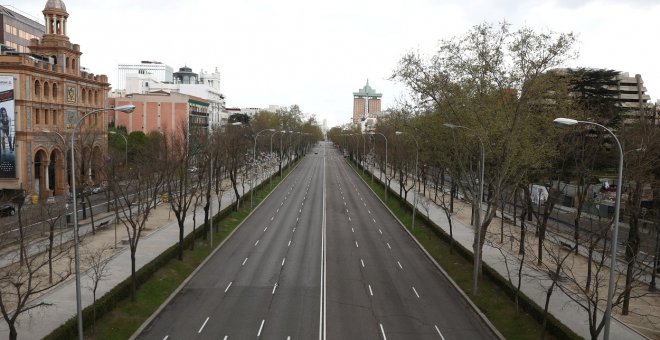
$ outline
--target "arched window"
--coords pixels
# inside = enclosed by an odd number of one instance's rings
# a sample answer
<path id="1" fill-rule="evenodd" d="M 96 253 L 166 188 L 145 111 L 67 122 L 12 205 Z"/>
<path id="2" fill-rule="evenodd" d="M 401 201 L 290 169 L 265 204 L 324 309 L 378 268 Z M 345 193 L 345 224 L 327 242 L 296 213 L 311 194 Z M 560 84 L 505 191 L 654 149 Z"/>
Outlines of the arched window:
<path id="1" fill-rule="evenodd" d="M 39 81 L 40 80 L 35 80 L 34 88 L 34 92 L 35 98 L 36 99 L 40 98 L 41 94 L 41 85 Z"/>
<path id="2" fill-rule="evenodd" d="M 50 95 L 50 87 L 48 83 L 49 82 L 44 82 L 43 87 L 43 95 L 45 100 L 48 100 Z"/>
<path id="3" fill-rule="evenodd" d="M 68 72 L 71 66 L 71 62 L 68 56 L 67 56 L 65 60 L 65 64 L 67 71 Z"/>
<path id="4" fill-rule="evenodd" d="M 71 60 L 71 68 L 73 71 L 75 75 L 76 73 L 77 75 L 78 71 L 76 67 L 76 61 L 73 57 Z"/>
<path id="5" fill-rule="evenodd" d="M 86 102 L 86 92 L 88 92 L 84 89 L 82 89 L 81 92 L 81 102 L 84 103 Z"/>
<path id="6" fill-rule="evenodd" d="M 53 99 L 57 100 L 58 96 L 58 88 L 56 83 L 53 83 L 52 88 L 52 93 Z"/>

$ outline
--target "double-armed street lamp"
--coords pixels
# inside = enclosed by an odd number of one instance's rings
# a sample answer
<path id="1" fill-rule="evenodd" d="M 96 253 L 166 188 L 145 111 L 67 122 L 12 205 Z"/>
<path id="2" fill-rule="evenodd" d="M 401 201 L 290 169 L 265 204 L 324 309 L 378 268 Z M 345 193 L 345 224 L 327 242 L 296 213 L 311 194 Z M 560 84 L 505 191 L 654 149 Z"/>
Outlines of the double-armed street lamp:
<path id="1" fill-rule="evenodd" d="M 415 170 L 414 175 L 415 177 L 413 181 L 413 210 L 412 225 L 412 229 L 416 228 L 415 227 L 415 218 L 417 199 L 417 195 L 416 190 L 414 187 L 416 183 L 418 176 L 418 163 L 419 145 L 417 139 L 411 134 L 407 134 L 412 137 L 415 142 L 416 146 L 416 151 Z M 401 131 L 400 131 L 396 131 L 395 134 L 397 135 L 401 135 L 405 133 Z"/>
<path id="2" fill-rule="evenodd" d="M 623 149 L 620 142 L 612 130 L 600 124 L 593 122 L 583 121 L 567 118 L 555 118 L 554 123 L 558 126 L 570 126 L 578 124 L 584 124 L 597 126 L 603 129 L 613 137 L 616 142 L 619 152 L 619 160 L 615 206 L 614 228 L 611 241 L 610 270 L 607 300 L 606 310 L 604 316 L 605 321 L 604 330 L 604 339 L 609 340 L 613 297 L 615 286 L 615 281 L 616 263 L 618 240 L 619 219 L 621 198 L 622 178 L 624 159 Z"/>
<path id="3" fill-rule="evenodd" d="M 481 158 L 480 177 L 479 182 L 480 186 L 479 190 L 478 207 L 477 205 L 478 212 L 474 218 L 475 239 L 473 279 L 473 293 L 476 297 L 478 286 L 478 274 L 480 265 L 481 257 L 481 223 L 482 203 L 484 192 L 483 193 L 484 181 L 485 157 L 484 145 L 480 136 L 476 135 L 480 143 Z M 456 125 L 449 123 L 442 124 L 447 128 L 454 129 L 462 128 L 460 129 L 473 130 L 464 126 Z"/>
<path id="4" fill-rule="evenodd" d="M 250 207 L 252 210 L 253 206 L 253 193 L 255 188 L 254 187 L 254 167 L 256 164 L 256 151 L 257 141 L 258 137 L 261 133 L 269 131 L 272 132 L 276 130 L 274 129 L 264 129 L 258 132 L 257 132 L 254 138 L 253 159 L 252 174 L 251 178 L 250 195 Z"/>
<path id="5" fill-rule="evenodd" d="M 82 121 L 89 116 L 96 113 L 112 110 L 126 113 L 130 113 L 134 111 L 135 107 L 134 105 L 126 105 L 112 108 L 103 108 L 90 111 L 77 120 L 71 134 L 71 182 L 73 202 L 73 214 L 74 236 L 74 249 L 76 280 L 76 292 L 77 312 L 78 334 L 79 340 L 83 340 L 83 326 L 82 311 L 81 292 L 79 246 L 79 228 L 77 218 L 77 208 L 76 185 L 75 172 L 76 174 L 75 159 L 75 138 L 77 129 L 79 128 Z"/>
<path id="6" fill-rule="evenodd" d="M 388 153 L 387 148 L 388 150 L 388 142 L 387 138 L 384 134 L 377 132 L 371 132 L 370 135 L 373 135 L 377 134 L 382 136 L 385 140 L 385 161 L 384 178 L 385 176 L 384 182 L 385 196 L 385 200 L 387 203 L 388 193 L 388 183 L 387 179 Z"/>

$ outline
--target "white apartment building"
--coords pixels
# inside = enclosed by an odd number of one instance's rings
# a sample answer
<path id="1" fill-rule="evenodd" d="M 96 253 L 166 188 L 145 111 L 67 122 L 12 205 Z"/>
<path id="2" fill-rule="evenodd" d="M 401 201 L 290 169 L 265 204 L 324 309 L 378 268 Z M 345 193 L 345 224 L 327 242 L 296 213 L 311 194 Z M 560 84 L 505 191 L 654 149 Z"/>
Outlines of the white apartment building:
<path id="1" fill-rule="evenodd" d="M 202 70 L 199 75 L 192 72 L 189 68 L 185 67 L 176 72 L 172 72 L 172 80 L 176 79 L 175 75 L 180 75 L 185 72 L 187 83 L 169 82 L 162 82 L 152 74 L 145 73 L 141 74 L 130 73 L 126 74 L 125 83 L 125 91 L 117 91 L 123 94 L 146 94 L 161 91 L 169 93 L 179 93 L 194 96 L 208 100 L 210 104 L 208 109 L 209 117 L 209 129 L 213 129 L 225 124 L 228 118 L 228 114 L 225 109 L 225 96 L 220 92 L 221 76 L 217 68 L 212 72 L 206 72 Z"/>
<path id="2" fill-rule="evenodd" d="M 118 64 L 118 84 L 114 90 L 119 91 L 126 90 L 128 78 L 129 76 L 140 75 L 146 78 L 149 77 L 154 80 L 163 83 L 169 83 L 173 82 L 173 68 L 170 66 L 157 61 L 142 61 L 139 64 L 133 63 Z"/>

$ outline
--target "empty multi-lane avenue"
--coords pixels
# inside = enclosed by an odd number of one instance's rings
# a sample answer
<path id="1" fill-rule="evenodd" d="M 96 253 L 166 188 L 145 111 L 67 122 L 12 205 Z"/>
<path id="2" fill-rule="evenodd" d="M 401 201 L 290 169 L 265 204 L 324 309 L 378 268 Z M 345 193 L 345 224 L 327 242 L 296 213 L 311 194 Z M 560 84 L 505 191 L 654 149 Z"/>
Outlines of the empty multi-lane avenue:
<path id="1" fill-rule="evenodd" d="M 138 337 L 148 339 L 330 339 L 460 339 L 496 338 L 493 333 L 414 242 L 377 198 L 350 168 L 331 144 L 321 143 L 291 173 L 168 303 Z"/>

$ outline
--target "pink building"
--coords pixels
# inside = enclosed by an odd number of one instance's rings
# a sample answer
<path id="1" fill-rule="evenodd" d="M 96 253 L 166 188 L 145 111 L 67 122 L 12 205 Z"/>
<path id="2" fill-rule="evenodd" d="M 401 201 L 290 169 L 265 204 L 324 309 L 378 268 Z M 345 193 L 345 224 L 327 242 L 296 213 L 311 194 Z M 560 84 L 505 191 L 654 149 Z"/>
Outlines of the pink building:
<path id="1" fill-rule="evenodd" d="M 208 130 L 208 110 L 209 102 L 201 98 L 179 93 L 156 92 L 147 94 L 130 94 L 124 97 L 111 98 L 109 104 L 117 106 L 132 104 L 136 107 L 133 113 L 109 112 L 109 121 L 114 122 L 116 126 L 125 126 L 128 132 L 141 131 L 146 134 L 153 131 L 157 131 L 166 134 L 180 129 L 182 125 L 189 126 L 191 134 L 193 131 L 202 132 Z"/>

